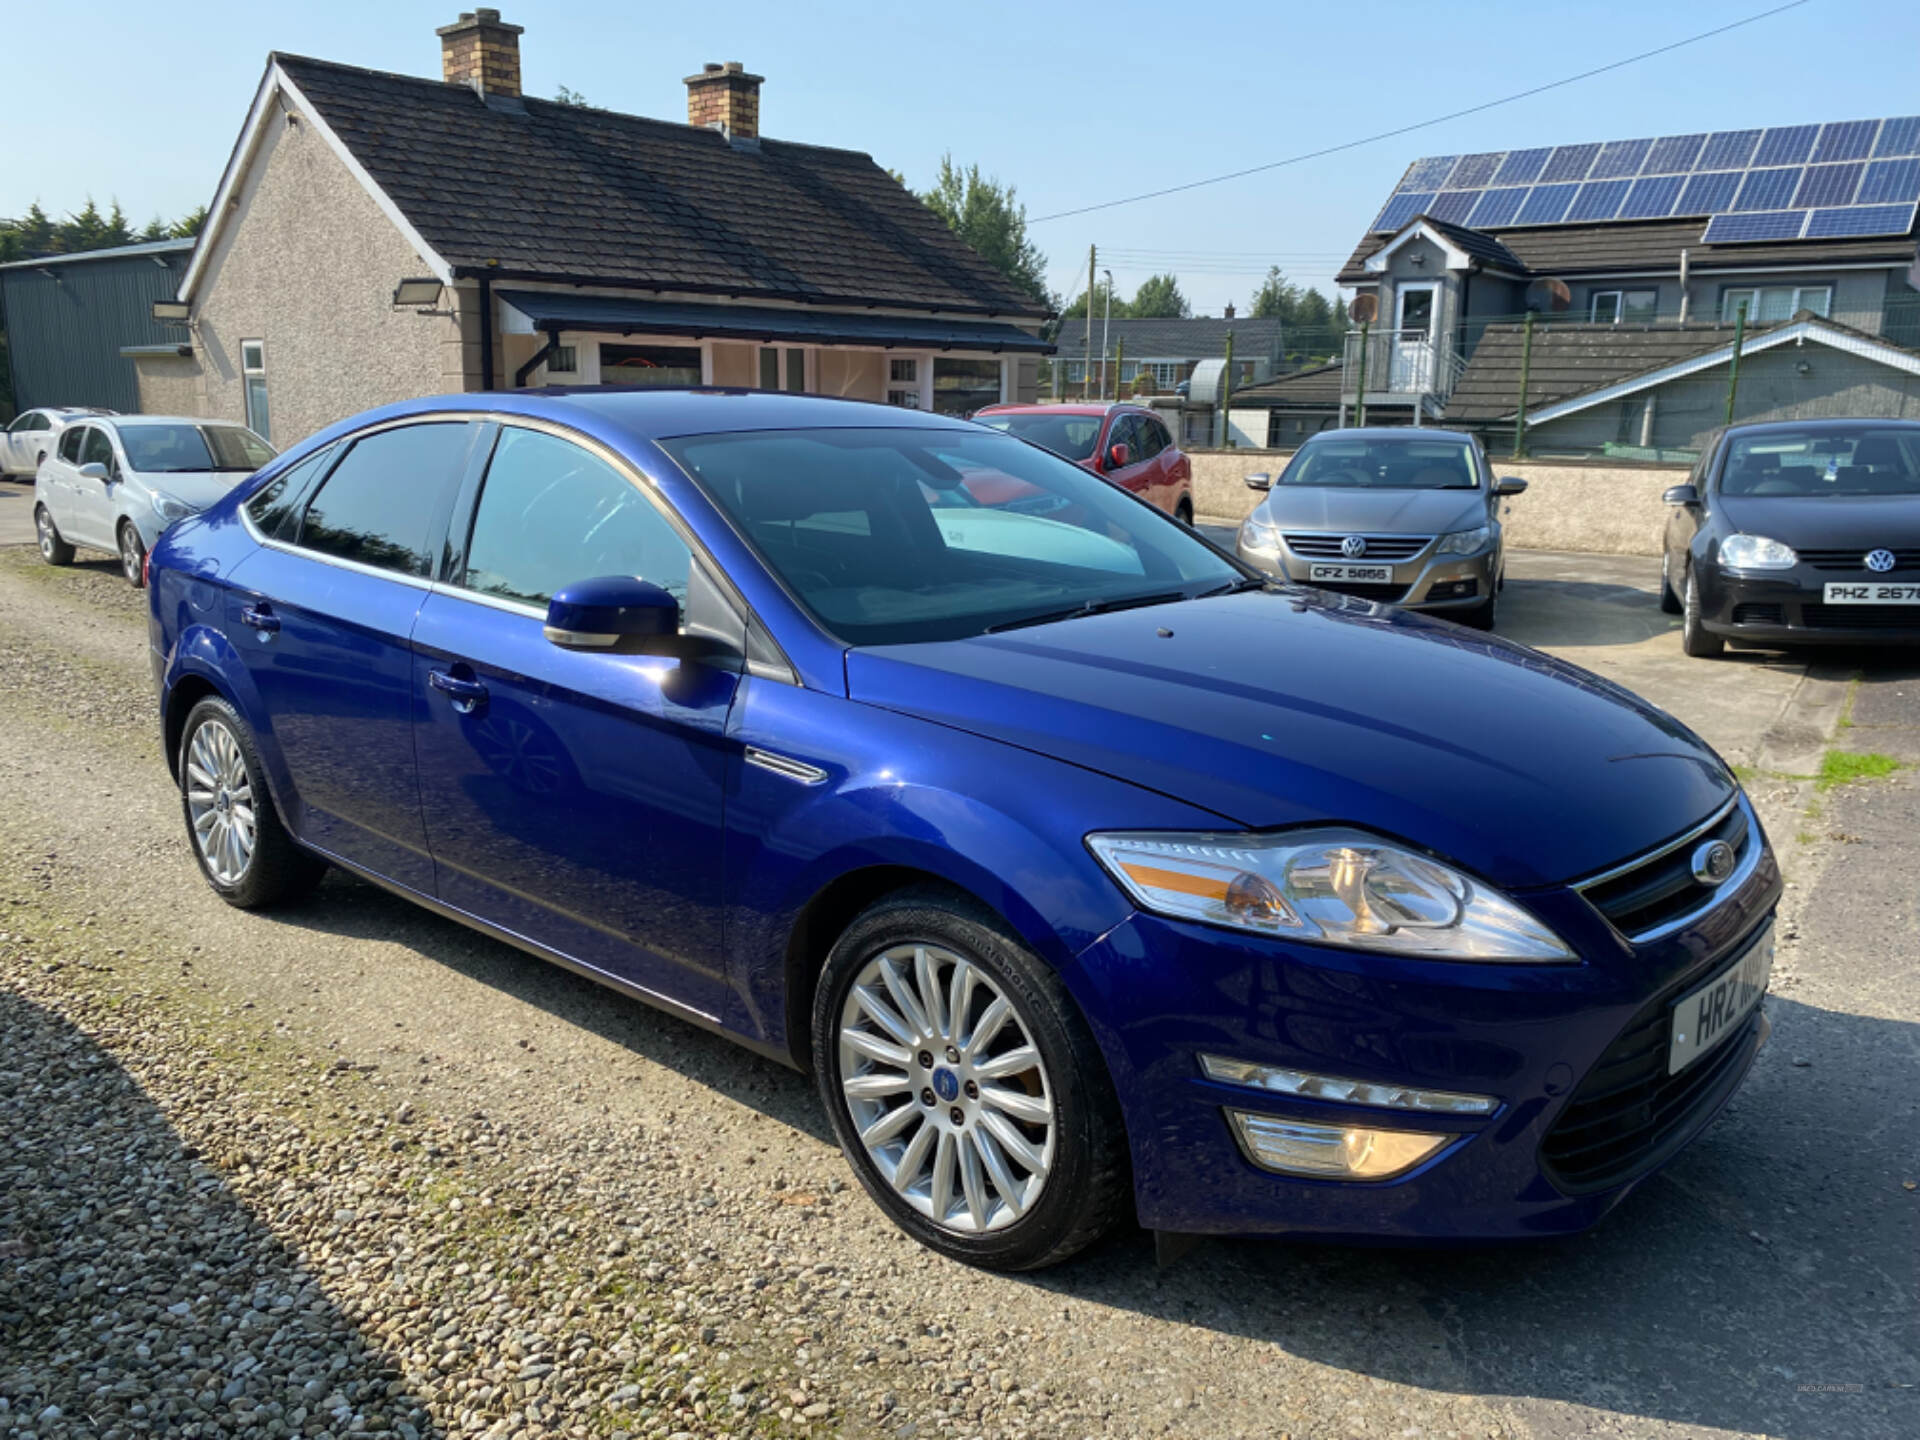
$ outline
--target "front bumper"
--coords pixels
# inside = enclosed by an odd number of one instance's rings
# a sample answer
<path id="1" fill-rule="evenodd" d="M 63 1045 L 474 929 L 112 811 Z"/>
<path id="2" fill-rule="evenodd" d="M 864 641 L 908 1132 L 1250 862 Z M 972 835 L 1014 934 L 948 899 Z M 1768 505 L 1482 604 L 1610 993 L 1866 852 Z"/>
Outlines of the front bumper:
<path id="1" fill-rule="evenodd" d="M 1574 947 L 1582 962 L 1559 966 L 1419 962 L 1247 936 L 1137 913 L 1082 954 L 1079 965 L 1128 1123 L 1140 1220 L 1148 1228 L 1184 1233 L 1309 1235 L 1340 1240 L 1436 1243 L 1495 1241 L 1571 1233 L 1590 1226 L 1703 1130 L 1739 1086 L 1764 1037 L 1766 1022 L 1759 1009 L 1715 1052 L 1724 1057 L 1657 1149 L 1604 1186 L 1568 1183 L 1543 1151 L 1556 1122 L 1617 1041 L 1645 1029 L 1651 1007 L 1665 1006 L 1729 963 L 1759 934 L 1781 894 L 1780 873 L 1769 849 L 1738 889 L 1690 924 L 1649 944 L 1632 946 L 1571 888 L 1516 896 Z M 1227 1111 L 1249 1111 L 1293 1121 L 1448 1133 L 1455 1139 L 1399 1178 L 1373 1182 L 1298 1178 L 1258 1168 L 1245 1156 Z M 1486 1117 L 1426 1114 L 1297 1097 L 1207 1079 L 1199 1066 L 1201 1053 L 1359 1080 L 1497 1097 L 1500 1107 Z"/>
<path id="2" fill-rule="evenodd" d="M 1409 559 L 1388 564 L 1390 579 L 1376 583 L 1354 583 L 1312 579 L 1313 564 L 1375 564 L 1365 558 L 1350 562 L 1333 557 L 1300 555 L 1280 540 L 1274 549 L 1258 549 L 1246 543 L 1244 527 L 1235 540 L 1237 558 L 1265 573 L 1296 583 L 1388 604 L 1439 612 L 1468 609 L 1485 604 L 1498 587 L 1500 549 L 1497 541 L 1471 554 L 1434 554 L 1434 540 Z"/>
<path id="3" fill-rule="evenodd" d="M 1764 573 L 1725 571 L 1699 565 L 1701 620 L 1708 631 L 1731 640 L 1771 645 L 1920 643 L 1920 604 L 1830 603 L 1825 599 L 1828 584 L 1865 587 L 1920 584 L 1920 574 L 1909 570 L 1876 575 L 1862 569 L 1843 571 L 1825 570 L 1803 563 L 1790 570 Z"/>

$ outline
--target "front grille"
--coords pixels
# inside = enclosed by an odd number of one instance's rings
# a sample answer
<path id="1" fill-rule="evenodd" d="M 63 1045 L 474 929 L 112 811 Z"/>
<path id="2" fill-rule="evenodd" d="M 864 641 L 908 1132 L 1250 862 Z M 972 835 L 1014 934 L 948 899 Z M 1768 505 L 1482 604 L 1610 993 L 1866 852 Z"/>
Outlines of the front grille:
<path id="1" fill-rule="evenodd" d="M 1393 584 L 1350 582 L 1310 581 L 1312 587 L 1329 592 L 1389 604 L 1398 603 L 1404 595 L 1407 587 Z"/>
<path id="2" fill-rule="evenodd" d="M 1863 576 L 1872 576 L 1865 564 L 1865 556 L 1878 546 L 1863 545 L 1855 548 L 1843 549 L 1802 549 L 1797 552 L 1802 562 L 1820 570 L 1831 571 L 1857 571 Z M 1920 569 L 1920 548 L 1893 549 L 1896 571 Z"/>
<path id="3" fill-rule="evenodd" d="M 1540 1155 L 1546 1175 L 1561 1191 L 1577 1194 L 1621 1185 L 1660 1164 L 1689 1136 L 1698 1117 L 1721 1104 L 1738 1081 L 1757 1044 L 1761 1017 L 1758 1007 L 1739 1032 L 1676 1075 L 1667 1074 L 1673 1003 L 1709 976 L 1698 969 L 1672 985 L 1638 1014 L 1588 1073 L 1542 1141 Z"/>
<path id="4" fill-rule="evenodd" d="M 1283 538 L 1288 548 L 1296 555 L 1317 559 L 1348 560 L 1360 562 L 1396 563 L 1410 559 L 1419 554 L 1432 540 L 1433 536 L 1363 535 L 1367 548 L 1363 556 L 1347 556 L 1341 547 L 1352 532 L 1331 533 L 1284 533 Z"/>
<path id="5" fill-rule="evenodd" d="M 1785 625 L 1784 608 L 1780 603 L 1765 603 L 1748 602 L 1735 605 L 1732 614 L 1732 623 L 1738 625 L 1742 624 L 1780 626 Z"/>
<path id="6" fill-rule="evenodd" d="M 1715 839 L 1724 840 L 1736 851 L 1736 874 L 1760 839 L 1744 805 L 1737 800 L 1710 821 L 1643 858 L 1576 886 L 1616 929 L 1634 941 L 1646 938 L 1654 931 L 1710 905 L 1715 895 L 1727 887 L 1704 885 L 1693 876 L 1692 855 L 1701 844 Z"/>
<path id="7" fill-rule="evenodd" d="M 1830 605 L 1820 602 L 1803 602 L 1801 606 L 1802 624 L 1811 629 L 1875 629 L 1920 631 L 1920 606 L 1853 604 Z"/>

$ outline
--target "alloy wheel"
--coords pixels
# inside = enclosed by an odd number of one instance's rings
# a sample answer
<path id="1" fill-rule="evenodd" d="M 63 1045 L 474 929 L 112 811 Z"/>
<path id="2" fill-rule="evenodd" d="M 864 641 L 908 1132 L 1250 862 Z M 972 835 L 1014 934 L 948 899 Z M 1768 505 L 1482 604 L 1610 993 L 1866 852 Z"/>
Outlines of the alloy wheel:
<path id="1" fill-rule="evenodd" d="M 51 561 L 58 541 L 58 537 L 50 517 L 44 508 L 36 512 L 36 525 L 39 547 L 44 558 Z"/>
<path id="2" fill-rule="evenodd" d="M 137 533 L 131 525 L 123 525 L 120 540 L 120 556 L 125 576 L 132 583 L 137 586 L 141 583 L 144 559 Z"/>
<path id="3" fill-rule="evenodd" d="M 933 944 L 900 944 L 876 953 L 859 971 L 842 1007 L 837 1044 L 841 1091 L 864 1151 L 885 1183 L 932 1223 L 957 1234 L 978 1234 L 1011 1225 L 1033 1208 L 1045 1187 L 1055 1158 L 1057 1120 L 1051 1087 L 1031 1026 L 985 969 L 951 950 Z"/>
<path id="4" fill-rule="evenodd" d="M 251 785 L 240 743 L 231 729 L 219 719 L 209 719 L 194 732 L 186 759 L 186 800 L 195 843 L 210 874 L 221 885 L 232 887 L 242 882 L 252 861 L 256 840 L 256 818 Z"/>

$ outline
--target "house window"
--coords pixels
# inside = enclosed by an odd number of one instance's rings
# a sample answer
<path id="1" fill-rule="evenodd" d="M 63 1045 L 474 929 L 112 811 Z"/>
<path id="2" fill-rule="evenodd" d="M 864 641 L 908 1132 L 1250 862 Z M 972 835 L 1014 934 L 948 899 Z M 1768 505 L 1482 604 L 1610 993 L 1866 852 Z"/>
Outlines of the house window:
<path id="1" fill-rule="evenodd" d="M 1153 362 L 1144 362 L 1142 367 L 1152 376 L 1158 388 L 1171 389 L 1184 377 L 1184 363 L 1179 361 Z"/>
<path id="2" fill-rule="evenodd" d="M 694 386 L 703 383 L 702 352 L 697 346 L 642 345 L 601 344 L 600 349 L 601 378 L 607 384 L 637 386 Z"/>
<path id="3" fill-rule="evenodd" d="M 1658 317 L 1658 291 L 1654 289 L 1626 290 L 1595 291 L 1591 300 L 1591 318 L 1593 322 L 1606 324 L 1651 322 Z"/>
<path id="4" fill-rule="evenodd" d="M 806 390 L 806 352 L 803 348 L 762 347 L 759 351 L 759 389 L 804 394 Z"/>
<path id="5" fill-rule="evenodd" d="M 1724 323 L 1734 323 L 1741 305 L 1746 304 L 1748 324 L 1771 323 L 1785 320 L 1804 309 L 1823 317 L 1830 313 L 1832 290 L 1830 285 L 1812 286 L 1775 286 L 1730 288 L 1722 291 L 1722 318 Z"/>
<path id="6" fill-rule="evenodd" d="M 916 358 L 890 358 L 886 403 L 903 408 L 920 409 L 921 405 L 920 359 Z"/>
<path id="7" fill-rule="evenodd" d="M 576 346 L 556 346 L 547 361 L 546 368 L 550 374 L 571 374 L 576 372 L 578 368 Z"/>
<path id="8" fill-rule="evenodd" d="M 985 406 L 997 403 L 1001 400 L 1001 362 L 996 359 L 937 357 L 933 360 L 934 411 L 944 414 L 966 416 Z"/>
<path id="9" fill-rule="evenodd" d="M 243 340 L 240 344 L 246 420 L 247 426 L 264 439 L 271 440 L 266 371 L 264 357 L 264 342 L 260 340 Z"/>

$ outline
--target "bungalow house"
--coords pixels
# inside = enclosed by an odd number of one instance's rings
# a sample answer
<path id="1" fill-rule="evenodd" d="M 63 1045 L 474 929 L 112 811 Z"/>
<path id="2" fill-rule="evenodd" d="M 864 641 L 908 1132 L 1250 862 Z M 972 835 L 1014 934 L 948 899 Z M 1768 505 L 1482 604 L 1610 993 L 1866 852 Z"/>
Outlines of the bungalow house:
<path id="1" fill-rule="evenodd" d="M 556 383 L 721 384 L 836 395 L 953 412 L 1035 395 L 1046 305 L 1020 292 L 866 154 L 762 137 L 759 78 L 738 64 L 708 65 L 687 80 L 688 122 L 666 122 L 521 95 L 518 27 L 481 8 L 440 29 L 442 78 L 423 79 L 282 54 L 272 54 L 179 287 L 188 353 L 136 358 L 142 391 L 190 398 L 197 413 L 245 421 L 283 445 L 361 408 L 422 394 Z"/>
<path id="2" fill-rule="evenodd" d="M 1517 422 L 1525 313 L 1536 313 L 1532 368 L 1550 379 L 1550 396 L 1527 389 L 1529 442 L 1686 448 L 1724 417 L 1735 326 L 1773 354 L 1752 378 L 1743 367 L 1737 414 L 1819 414 L 1872 402 L 1895 414 L 1915 398 L 1920 291 L 1915 288 L 1920 192 L 1920 116 L 1542 147 L 1416 160 L 1337 277 L 1375 310 L 1364 346 L 1356 326 L 1344 354 L 1341 406 L 1351 414 L 1364 395 L 1368 423 L 1462 423 L 1495 430 Z M 1700 400 L 1719 384 L 1719 413 Z"/>

